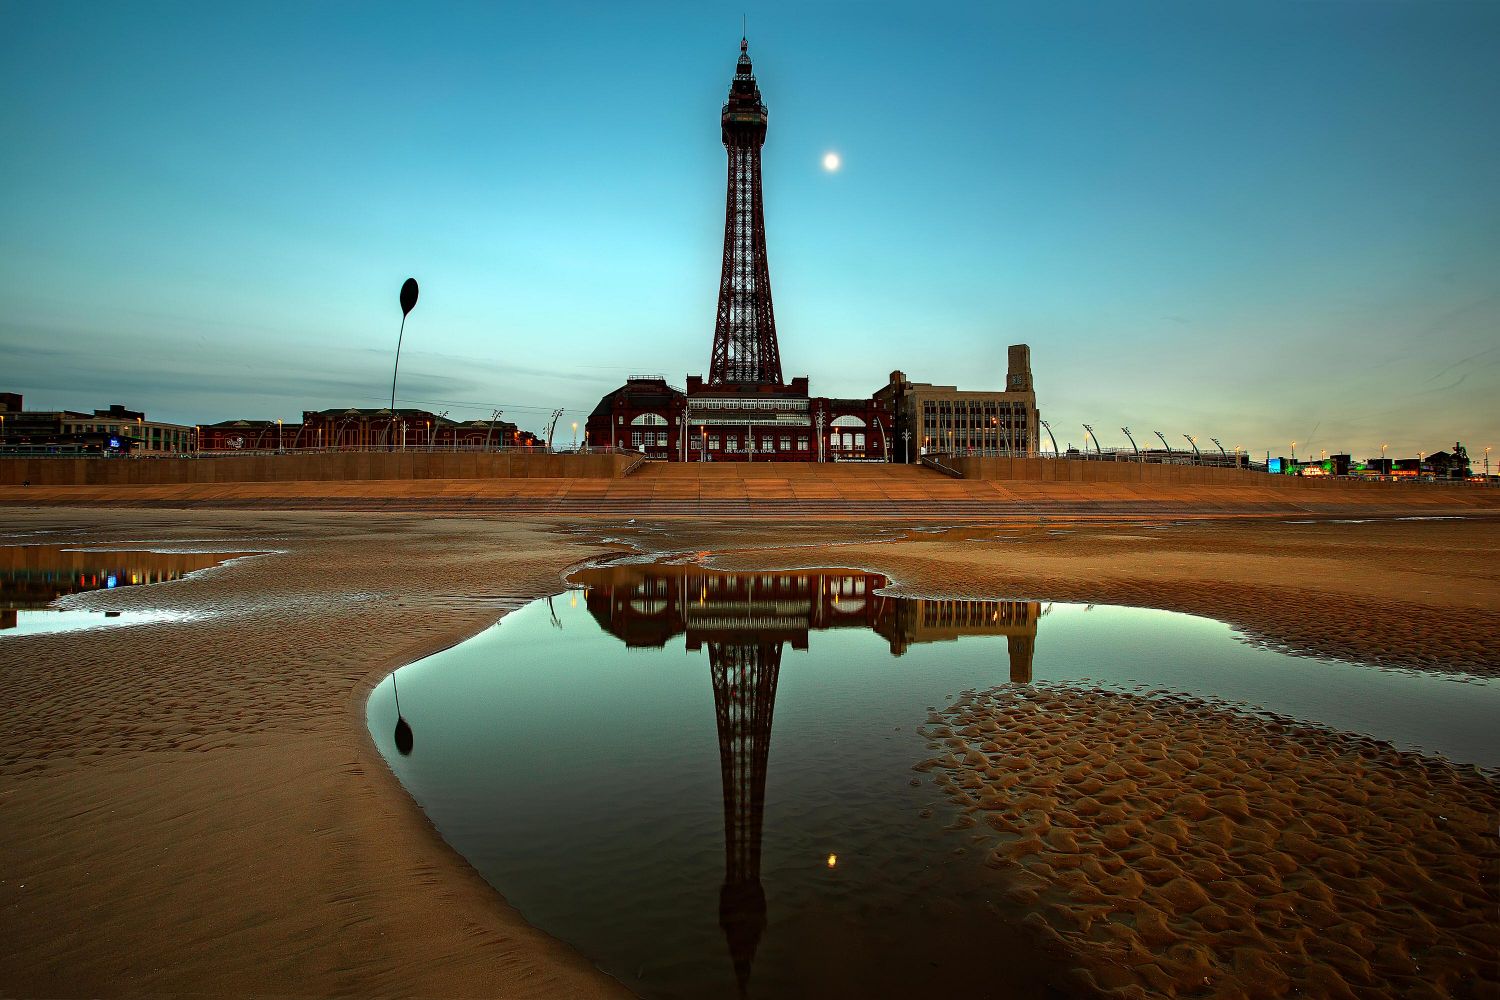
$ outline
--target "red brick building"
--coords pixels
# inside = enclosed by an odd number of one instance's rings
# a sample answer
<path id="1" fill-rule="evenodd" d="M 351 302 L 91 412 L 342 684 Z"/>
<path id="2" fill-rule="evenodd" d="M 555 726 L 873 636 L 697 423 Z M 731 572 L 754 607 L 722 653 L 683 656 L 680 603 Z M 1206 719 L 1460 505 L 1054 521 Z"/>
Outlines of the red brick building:
<path id="1" fill-rule="evenodd" d="M 787 385 L 757 385 L 709 386 L 697 375 L 687 378 L 687 391 L 672 387 L 661 376 L 637 376 L 602 398 L 586 422 L 586 442 L 592 447 L 611 447 L 644 452 L 649 458 L 672 461 L 887 461 L 891 454 L 891 411 L 874 398 L 844 399 L 808 396 L 808 378 L 796 377 Z"/>
<path id="2" fill-rule="evenodd" d="M 419 409 L 371 409 L 351 408 L 304 412 L 302 423 L 279 423 L 273 420 L 232 420 L 197 428 L 201 451 L 352 450 L 496 450 L 508 447 L 534 447 L 540 444 L 535 435 L 508 421 L 483 419 L 459 422 L 442 415 Z"/>

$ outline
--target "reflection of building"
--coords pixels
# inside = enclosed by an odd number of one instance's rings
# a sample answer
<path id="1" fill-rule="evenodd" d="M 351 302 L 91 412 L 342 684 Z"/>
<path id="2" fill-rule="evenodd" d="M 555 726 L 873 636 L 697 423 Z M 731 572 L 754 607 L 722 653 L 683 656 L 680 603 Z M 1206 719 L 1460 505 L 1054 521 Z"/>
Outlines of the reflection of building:
<path id="1" fill-rule="evenodd" d="M 669 386 L 662 377 L 637 377 L 603 397 L 585 425 L 589 445 L 641 450 L 650 457 L 678 461 L 786 461 L 885 460 L 892 450 L 890 412 L 876 399 L 835 399 L 811 396 L 807 376 L 784 379 L 775 320 L 766 247 L 761 176 L 761 150 L 767 136 L 767 114 L 744 39 L 721 119 L 721 137 L 727 157 L 726 211 L 721 275 L 708 377 L 688 376 L 685 391 Z"/>
<path id="2" fill-rule="evenodd" d="M 48 546 L 0 546 L 0 630 L 16 627 L 18 610 L 42 610 L 62 595 L 102 589 L 111 589 L 176 580 L 195 570 L 215 565 L 228 557 L 221 554 L 193 553 L 107 553 L 59 549 Z"/>
<path id="3" fill-rule="evenodd" d="M 1040 608 L 1037 602 L 906 599 L 878 594 L 887 581 L 882 575 L 857 571 L 732 573 L 707 570 L 697 566 L 623 565 L 586 570 L 578 575 L 589 611 L 602 628 L 634 647 L 659 647 L 683 633 L 687 650 L 708 649 L 721 767 L 724 818 L 725 878 L 720 890 L 720 921 L 742 992 L 767 922 L 766 897 L 759 877 L 767 768 L 775 701 L 784 648 L 807 649 L 811 631 L 850 628 L 870 628 L 888 641 L 893 655 L 901 655 L 913 643 L 948 641 L 971 635 L 1006 636 L 1012 682 L 1029 683 Z"/>
<path id="4" fill-rule="evenodd" d="M 576 578 L 586 589 L 585 604 L 599 625 L 631 646 L 656 647 L 685 632 L 687 649 L 695 650 L 712 643 L 741 642 L 752 636 L 805 649 L 812 631 L 867 627 L 887 640 L 893 655 L 901 655 L 913 644 L 954 640 L 964 636 L 1003 636 L 1008 639 L 1013 679 L 1029 680 L 1040 605 L 1036 601 L 903 598 L 877 593 L 888 582 L 882 574 L 838 570 L 730 573 L 689 566 L 627 564 L 586 570 Z"/>
<path id="5" fill-rule="evenodd" d="M 994 391 L 976 391 L 909 381 L 903 372 L 892 372 L 889 384 L 875 393 L 894 413 L 896 437 L 902 442 L 900 460 L 911 461 L 928 452 L 962 452 L 981 449 L 1026 456 L 1039 452 L 1039 418 L 1031 375 L 1029 346 L 1022 344 L 1010 346 L 1005 389 Z"/>

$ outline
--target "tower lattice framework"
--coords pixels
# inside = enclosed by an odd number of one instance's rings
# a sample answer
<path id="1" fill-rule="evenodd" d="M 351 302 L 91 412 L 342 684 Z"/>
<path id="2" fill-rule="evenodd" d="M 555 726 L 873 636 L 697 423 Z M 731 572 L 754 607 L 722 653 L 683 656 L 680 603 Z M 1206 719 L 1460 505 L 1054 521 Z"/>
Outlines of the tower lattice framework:
<path id="1" fill-rule="evenodd" d="M 776 642 L 710 642 L 709 651 L 721 765 L 725 835 L 725 880 L 720 892 L 720 923 L 726 937 L 737 980 L 743 993 L 758 944 L 767 924 L 766 899 L 760 880 L 761 847 L 767 767 L 773 714 L 783 644 Z"/>
<path id="2" fill-rule="evenodd" d="M 744 383 L 781 385 L 782 377 L 766 251 L 761 176 L 761 151 L 767 131 L 767 114 L 753 73 L 747 42 L 743 38 L 736 71 L 721 117 L 721 131 L 728 162 L 725 233 L 721 276 L 709 384 Z"/>

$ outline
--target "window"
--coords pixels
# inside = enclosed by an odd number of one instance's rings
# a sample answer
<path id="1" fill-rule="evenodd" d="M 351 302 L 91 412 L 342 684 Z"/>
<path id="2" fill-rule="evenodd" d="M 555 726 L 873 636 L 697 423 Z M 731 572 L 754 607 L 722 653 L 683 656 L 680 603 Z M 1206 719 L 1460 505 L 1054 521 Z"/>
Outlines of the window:
<path id="1" fill-rule="evenodd" d="M 866 426 L 866 421 L 856 416 L 846 415 L 835 418 L 832 422 L 830 426 L 835 427 L 857 427 L 862 428 Z"/>
<path id="2" fill-rule="evenodd" d="M 633 418 L 631 422 L 632 426 L 666 426 L 667 420 L 659 414 L 653 413 L 644 413 Z"/>
<path id="3" fill-rule="evenodd" d="M 641 433 L 638 431 L 631 433 L 631 443 L 633 447 L 639 448 L 642 442 Z"/>
<path id="4" fill-rule="evenodd" d="M 863 432 L 854 434 L 854 448 L 862 450 L 865 446 L 865 436 Z"/>
<path id="5" fill-rule="evenodd" d="M 762 440 L 762 450 L 769 453 L 774 453 L 774 438 L 770 437 L 764 437 Z"/>
<path id="6" fill-rule="evenodd" d="M 717 435 L 708 437 L 709 447 L 712 450 L 720 450 L 720 439 Z"/>
<path id="7" fill-rule="evenodd" d="M 656 436 L 656 443 L 658 447 L 665 447 L 667 444 L 667 436 L 665 432 L 659 432 Z"/>
<path id="8" fill-rule="evenodd" d="M 787 451 L 791 450 L 791 437 L 788 435 L 783 435 L 780 439 L 780 449 L 783 451 Z"/>
<path id="9" fill-rule="evenodd" d="M 808 448 L 808 438 L 805 436 L 799 436 L 797 440 L 797 446 L 799 450 L 806 451 Z"/>

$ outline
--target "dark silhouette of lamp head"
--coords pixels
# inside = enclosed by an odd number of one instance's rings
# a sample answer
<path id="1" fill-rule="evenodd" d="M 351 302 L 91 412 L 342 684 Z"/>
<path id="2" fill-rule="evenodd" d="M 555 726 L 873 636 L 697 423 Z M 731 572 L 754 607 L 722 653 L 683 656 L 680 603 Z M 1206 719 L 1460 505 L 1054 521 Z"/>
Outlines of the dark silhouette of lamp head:
<path id="1" fill-rule="evenodd" d="M 419 289 L 417 281 L 413 278 L 408 278 L 403 284 L 400 291 L 400 300 L 404 318 L 413 309 L 417 301 Z"/>
<path id="2" fill-rule="evenodd" d="M 392 672 L 391 677 L 398 717 L 394 731 L 394 742 L 399 753 L 403 756 L 409 756 L 414 745 L 413 731 L 402 715 L 399 700 L 399 689 L 396 682 L 396 673 Z"/>

